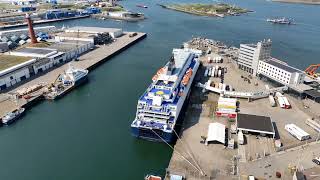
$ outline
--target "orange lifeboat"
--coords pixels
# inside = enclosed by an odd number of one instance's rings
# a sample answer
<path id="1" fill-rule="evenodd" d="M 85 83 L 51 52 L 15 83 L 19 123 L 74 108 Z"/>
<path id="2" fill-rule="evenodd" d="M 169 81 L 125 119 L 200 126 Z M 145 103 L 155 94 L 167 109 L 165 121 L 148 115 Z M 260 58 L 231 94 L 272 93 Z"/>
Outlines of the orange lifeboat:
<path id="1" fill-rule="evenodd" d="M 191 68 L 189 68 L 184 76 L 182 80 L 182 83 L 184 86 L 187 85 L 190 79 L 193 72 Z"/>
<path id="2" fill-rule="evenodd" d="M 165 72 L 165 68 L 163 66 L 162 69 L 161 67 L 153 77 L 152 80 L 155 81 L 158 79 L 159 75 L 163 74 Z"/>

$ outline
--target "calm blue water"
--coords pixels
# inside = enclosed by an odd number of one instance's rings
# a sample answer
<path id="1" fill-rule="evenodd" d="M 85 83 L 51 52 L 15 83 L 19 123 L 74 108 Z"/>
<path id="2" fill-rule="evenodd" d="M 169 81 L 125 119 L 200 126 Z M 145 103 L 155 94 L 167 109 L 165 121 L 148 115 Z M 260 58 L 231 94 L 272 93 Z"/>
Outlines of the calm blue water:
<path id="1" fill-rule="evenodd" d="M 166 145 L 137 140 L 130 136 L 130 124 L 135 115 L 137 100 L 151 81 L 152 76 L 158 68 L 164 64 L 170 56 L 171 49 L 180 46 L 182 42 L 189 40 L 193 36 L 202 36 L 223 41 L 230 45 L 239 46 L 239 43 L 248 43 L 270 38 L 273 42 L 273 56 L 285 60 L 294 66 L 303 69 L 312 63 L 319 63 L 320 31 L 320 6 L 294 4 L 274 3 L 261 0 L 229 1 L 223 1 L 247 8 L 256 12 L 239 17 L 215 18 L 195 16 L 163 9 L 155 4 L 160 3 L 189 2 L 214 2 L 212 1 L 180 1 L 133 0 L 120 2 L 130 10 L 143 12 L 149 19 L 136 23 L 113 21 L 114 20 L 104 21 L 92 19 L 84 19 L 52 24 L 58 26 L 96 26 L 122 28 L 129 31 L 140 31 L 149 33 L 147 38 L 99 67 L 89 74 L 89 83 L 77 89 L 59 101 L 42 103 L 28 111 L 25 117 L 9 128 L 0 128 L 0 179 L 11 180 L 37 180 L 50 179 L 68 180 L 75 179 L 79 180 L 124 179 L 142 179 L 144 175 L 151 172 L 156 173 L 163 173 L 169 162 L 172 151 Z M 298 25 L 288 26 L 279 26 L 266 23 L 265 19 L 273 16 L 287 16 L 295 19 Z M 146 4 L 149 9 L 136 8 L 136 4 Z"/>

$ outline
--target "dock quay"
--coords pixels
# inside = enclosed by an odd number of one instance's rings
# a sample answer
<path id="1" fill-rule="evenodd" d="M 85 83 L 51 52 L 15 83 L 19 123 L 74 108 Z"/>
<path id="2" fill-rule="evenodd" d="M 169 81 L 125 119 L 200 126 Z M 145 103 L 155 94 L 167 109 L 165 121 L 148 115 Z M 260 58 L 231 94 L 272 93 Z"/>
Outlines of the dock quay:
<path id="1" fill-rule="evenodd" d="M 28 98 L 16 98 L 14 95 L 17 90 L 39 84 L 49 84 L 55 81 L 57 77 L 61 74 L 68 68 L 68 64 L 65 64 L 50 71 L 43 75 L 29 81 L 17 87 L 15 87 L 8 92 L 0 94 L 0 117 L 3 117 L 6 113 L 11 112 L 15 109 L 21 107 L 30 108 L 35 103 L 40 101 L 38 100 L 43 100 L 43 94 L 46 88 L 46 85 L 31 94 L 28 95 Z M 86 69 L 90 71 L 97 67 L 97 66 L 113 57 L 129 47 L 134 44 L 145 38 L 147 35 L 146 33 L 136 32 L 136 36 L 130 36 L 133 32 L 124 32 L 122 36 L 118 37 L 115 41 L 109 44 L 105 45 L 100 45 L 95 49 L 86 53 L 78 58 L 78 61 L 72 61 L 72 65 L 77 68 L 82 69 Z"/>
<path id="2" fill-rule="evenodd" d="M 37 20 L 32 23 L 36 25 L 49 23 L 56 22 L 71 20 L 86 18 L 90 17 L 90 15 L 82 15 L 84 16 L 80 16 L 65 18 L 54 19 L 42 20 Z M 26 23 L 19 23 L 17 24 L 4 25 L 0 26 L 0 30 L 3 29 L 7 29 L 21 27 L 29 25 Z"/>
<path id="3" fill-rule="evenodd" d="M 235 61 L 239 53 L 239 49 L 234 47 L 229 47 L 220 42 L 206 39 L 196 38 L 184 44 L 184 48 L 203 50 L 204 54 L 200 59 L 201 65 L 197 73 L 191 92 L 180 133 L 174 148 L 172 156 L 166 172 L 165 179 L 170 179 L 170 175 L 178 175 L 191 180 L 198 180 L 221 179 L 227 180 L 238 179 L 248 179 L 248 175 L 254 175 L 255 179 L 276 179 L 276 173 L 282 175 L 281 179 L 292 179 L 292 168 L 303 168 L 298 165 L 302 165 L 306 170 L 315 166 L 310 159 L 312 152 L 319 156 L 319 132 L 306 124 L 306 119 L 314 119 L 319 122 L 319 114 L 316 109 L 320 109 L 320 105 L 314 102 L 310 103 L 310 100 L 302 99 L 292 95 L 288 91 L 282 92 L 290 103 L 291 108 L 286 109 L 279 106 L 281 105 L 271 106 L 268 98 L 260 98 L 251 100 L 240 98 L 224 97 L 237 100 L 236 111 L 237 115 L 235 118 L 217 113 L 221 107 L 220 100 L 220 94 L 213 91 L 209 91 L 202 87 L 196 86 L 199 83 L 210 82 L 211 86 L 217 87 L 219 83 L 232 86 L 231 91 L 237 91 L 246 92 L 259 91 L 263 92 L 276 87 L 272 82 L 258 76 L 253 76 L 249 73 L 240 69 Z M 294 124 L 302 129 L 312 137 L 308 140 L 300 141 L 284 129 L 286 124 Z M 253 117 L 249 120 L 252 127 L 243 133 L 243 140 L 240 140 L 238 131 L 240 118 L 243 116 Z M 259 125 L 263 118 L 270 119 L 272 129 L 275 137 L 260 132 Z M 211 124 L 220 124 L 225 127 L 225 135 L 209 133 Z M 225 69 L 225 73 L 221 76 L 213 75 L 208 75 L 208 69 L 218 66 L 221 69 Z M 299 155 L 291 151 L 298 151 L 301 153 L 306 149 L 305 156 L 309 156 L 309 159 L 298 157 Z M 216 139 L 211 142 L 207 138 L 214 135 Z M 279 155 L 285 157 L 283 161 L 278 159 Z M 224 141 L 218 137 L 225 137 Z M 308 107 L 304 104 L 312 104 Z M 276 143 L 280 141 L 280 146 Z"/>

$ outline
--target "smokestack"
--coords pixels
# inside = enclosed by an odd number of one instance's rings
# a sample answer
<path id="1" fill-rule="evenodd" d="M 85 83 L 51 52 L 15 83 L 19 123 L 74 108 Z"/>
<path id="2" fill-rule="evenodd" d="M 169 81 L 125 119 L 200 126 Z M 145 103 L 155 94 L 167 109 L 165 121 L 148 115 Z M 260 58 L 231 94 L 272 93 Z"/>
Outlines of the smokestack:
<path id="1" fill-rule="evenodd" d="M 29 13 L 28 15 L 27 13 L 25 17 L 28 25 L 29 31 L 29 35 L 31 39 L 32 44 L 33 44 L 37 43 L 37 39 L 36 39 L 33 27 L 32 21 L 30 15 L 29 17 Z"/>

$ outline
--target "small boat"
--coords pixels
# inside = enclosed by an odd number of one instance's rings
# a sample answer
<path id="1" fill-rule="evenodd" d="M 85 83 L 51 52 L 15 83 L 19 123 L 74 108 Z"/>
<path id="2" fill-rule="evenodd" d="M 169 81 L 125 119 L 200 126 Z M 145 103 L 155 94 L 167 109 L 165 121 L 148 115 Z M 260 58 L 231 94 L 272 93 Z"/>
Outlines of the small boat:
<path id="1" fill-rule="evenodd" d="M 294 23 L 293 19 L 282 17 L 284 18 L 269 18 L 268 17 L 267 22 L 270 22 L 274 24 L 285 24 L 289 25 L 294 24 Z"/>
<path id="2" fill-rule="evenodd" d="M 13 111 L 8 113 L 3 117 L 2 118 L 2 122 L 4 125 L 8 125 L 12 123 L 20 117 L 22 116 L 25 111 L 25 109 L 24 108 L 20 108 L 18 109 L 17 109 Z"/>
<path id="3" fill-rule="evenodd" d="M 45 96 L 46 99 L 51 100 L 57 99 L 61 97 L 74 88 L 78 86 L 87 81 L 88 70 L 84 69 L 79 69 L 74 67 L 70 64 L 69 63 L 69 68 L 66 70 L 64 74 L 60 74 L 56 80 L 53 84 L 53 86 L 49 88 L 49 90 Z M 58 83 L 58 85 L 54 85 L 57 81 Z"/>
<path id="4" fill-rule="evenodd" d="M 145 5 L 143 5 L 139 4 L 135 6 L 143 8 L 149 8 Z"/>
<path id="5" fill-rule="evenodd" d="M 158 176 L 151 175 L 147 175 L 146 177 L 145 175 L 145 180 L 162 180 L 162 178 Z"/>

